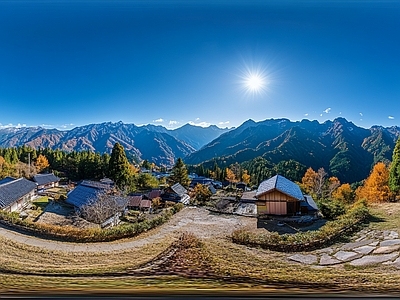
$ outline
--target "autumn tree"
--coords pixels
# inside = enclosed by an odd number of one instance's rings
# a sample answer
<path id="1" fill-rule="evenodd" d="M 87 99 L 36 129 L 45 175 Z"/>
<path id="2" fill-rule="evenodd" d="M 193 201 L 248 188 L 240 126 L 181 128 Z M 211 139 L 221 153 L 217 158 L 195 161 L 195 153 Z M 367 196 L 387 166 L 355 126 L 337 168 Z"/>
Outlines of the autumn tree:
<path id="1" fill-rule="evenodd" d="M 197 184 L 194 189 L 193 191 L 196 202 L 202 205 L 203 205 L 208 201 L 209 201 L 212 195 L 211 191 L 210 190 L 207 185 Z"/>
<path id="2" fill-rule="evenodd" d="M 242 177 L 241 177 L 243 184 L 244 182 L 247 186 L 250 183 L 251 177 L 248 173 L 248 171 L 247 170 L 243 170 Z"/>
<path id="3" fill-rule="evenodd" d="M 226 176 L 225 178 L 230 184 L 235 183 L 238 181 L 235 174 L 230 168 L 226 168 Z"/>
<path id="4" fill-rule="evenodd" d="M 389 171 L 385 164 L 379 161 L 373 168 L 372 172 L 369 176 L 365 181 L 363 186 L 359 187 L 356 191 L 356 195 L 357 199 L 364 199 L 371 203 L 382 202 L 389 201 L 391 194 L 388 183 L 389 183 Z"/>
<path id="5" fill-rule="evenodd" d="M 302 179 L 301 186 L 306 193 L 316 195 L 316 191 L 317 179 L 318 175 L 311 167 L 307 169 Z"/>
<path id="6" fill-rule="evenodd" d="M 350 185 L 351 184 L 346 183 L 341 185 L 332 193 L 332 198 L 346 204 L 351 204 L 354 200 L 354 192 Z"/>
<path id="7" fill-rule="evenodd" d="M 171 175 L 169 178 L 172 184 L 179 183 L 184 187 L 188 187 L 190 183 L 190 179 L 188 176 L 188 172 L 186 166 L 181 158 L 177 158 L 179 159 L 177 161 L 172 169 Z"/>
<path id="8" fill-rule="evenodd" d="M 389 177 L 389 187 L 393 194 L 397 196 L 400 192 L 400 139 L 398 139 L 395 146 L 393 153 L 392 160 L 392 162 L 390 166 Z"/>
<path id="9" fill-rule="evenodd" d="M 327 181 L 327 190 L 329 198 L 332 198 L 332 195 L 335 190 L 340 186 L 340 180 L 336 177 L 332 176 L 334 177 L 330 177 Z"/>
<path id="10" fill-rule="evenodd" d="M 135 187 L 140 190 L 145 190 L 157 187 L 159 186 L 159 182 L 156 177 L 148 173 L 141 173 L 136 175 L 135 174 L 134 181 Z"/>
<path id="11" fill-rule="evenodd" d="M 132 174 L 131 173 L 130 165 L 127 159 L 123 146 L 116 142 L 112 150 L 111 156 L 109 162 L 109 173 L 108 171 L 109 176 L 115 183 L 119 188 L 123 188 L 125 186 L 130 182 Z"/>
<path id="12" fill-rule="evenodd" d="M 38 173 L 48 168 L 50 165 L 48 160 L 44 155 L 40 154 L 37 158 L 35 164 Z"/>

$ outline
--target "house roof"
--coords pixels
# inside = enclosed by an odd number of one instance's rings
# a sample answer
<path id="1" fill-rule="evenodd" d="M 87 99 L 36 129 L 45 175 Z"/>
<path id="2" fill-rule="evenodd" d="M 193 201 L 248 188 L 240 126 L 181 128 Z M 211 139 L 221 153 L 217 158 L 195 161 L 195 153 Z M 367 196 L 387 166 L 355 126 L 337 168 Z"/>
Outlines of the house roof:
<path id="1" fill-rule="evenodd" d="M 139 207 L 142 200 L 142 195 L 135 195 L 133 196 L 129 196 L 128 198 L 129 200 L 128 205 L 134 207 Z"/>
<path id="2" fill-rule="evenodd" d="M 180 196 L 182 197 L 183 195 L 187 193 L 187 190 L 179 183 L 177 183 L 170 187 L 172 190 L 174 192 Z"/>
<path id="3" fill-rule="evenodd" d="M 24 196 L 36 189 L 36 184 L 33 182 L 24 178 L 15 179 L 11 178 L 5 181 L 4 178 L 0 186 L 0 208 L 4 208 L 7 207 Z"/>
<path id="4" fill-rule="evenodd" d="M 15 180 L 15 178 L 11 177 L 5 177 L 4 179 L 0 180 L 0 185 L 4 183 L 5 183 Z"/>
<path id="5" fill-rule="evenodd" d="M 151 208 L 151 200 L 141 200 L 140 204 L 140 208 Z"/>
<path id="6" fill-rule="evenodd" d="M 66 202 L 75 206 L 79 208 L 85 205 L 90 201 L 97 198 L 98 194 L 110 188 L 109 184 L 103 184 L 99 182 L 84 180 L 74 189 L 68 194 Z"/>
<path id="7" fill-rule="evenodd" d="M 39 185 L 43 185 L 51 183 L 60 181 L 60 178 L 56 176 L 52 173 L 48 173 L 46 174 L 38 174 L 33 177 L 33 180 Z"/>
<path id="8" fill-rule="evenodd" d="M 310 195 L 304 195 L 305 202 L 306 202 L 309 209 L 310 210 L 319 210 L 317 205 L 313 199 Z"/>
<path id="9" fill-rule="evenodd" d="M 275 176 L 260 183 L 256 193 L 256 197 L 271 191 L 275 189 L 296 199 L 300 201 L 304 201 L 304 198 L 302 193 L 298 185 L 291 181 L 280 175 L 275 175 Z"/>
<path id="10" fill-rule="evenodd" d="M 147 195 L 147 197 L 151 200 L 153 199 L 161 196 L 161 190 L 154 190 L 150 191 Z"/>

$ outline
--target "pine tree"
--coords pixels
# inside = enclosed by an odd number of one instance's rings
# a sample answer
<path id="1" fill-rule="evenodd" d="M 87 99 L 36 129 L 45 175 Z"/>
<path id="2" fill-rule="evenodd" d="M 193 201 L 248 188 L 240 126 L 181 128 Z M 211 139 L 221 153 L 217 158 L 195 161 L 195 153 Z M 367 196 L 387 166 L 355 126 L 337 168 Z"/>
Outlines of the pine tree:
<path id="1" fill-rule="evenodd" d="M 109 176 L 115 183 L 120 189 L 127 185 L 130 181 L 130 176 L 131 178 L 129 163 L 126 156 L 123 146 L 116 142 L 112 150 L 111 156 L 109 162 Z"/>
<path id="2" fill-rule="evenodd" d="M 392 192 L 396 195 L 398 195 L 400 191 L 400 139 L 398 139 L 395 146 L 393 153 L 392 162 L 390 166 L 389 177 L 389 187 Z"/>
<path id="3" fill-rule="evenodd" d="M 188 172 L 186 167 L 182 159 L 180 158 L 179 157 L 176 163 L 172 169 L 172 173 L 170 177 L 169 178 L 172 183 L 172 184 L 179 183 L 184 187 L 188 187 L 190 183 L 190 179 L 188 176 Z"/>

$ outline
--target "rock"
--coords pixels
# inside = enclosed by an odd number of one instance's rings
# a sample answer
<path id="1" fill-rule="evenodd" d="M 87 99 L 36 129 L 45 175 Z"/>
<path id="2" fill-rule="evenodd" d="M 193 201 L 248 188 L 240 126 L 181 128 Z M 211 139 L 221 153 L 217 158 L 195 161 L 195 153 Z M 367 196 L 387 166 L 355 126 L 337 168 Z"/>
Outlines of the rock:
<path id="1" fill-rule="evenodd" d="M 324 253 L 321 257 L 319 264 L 319 265 L 323 266 L 332 265 L 338 264 L 343 262 L 339 260 L 331 257 L 331 256 L 326 253 Z"/>
<path id="2" fill-rule="evenodd" d="M 330 254 L 334 252 L 334 250 L 330 247 L 326 248 L 325 248 L 317 250 L 316 253 L 326 253 Z"/>
<path id="3" fill-rule="evenodd" d="M 379 243 L 379 241 L 376 241 L 367 245 L 374 246 L 374 247 L 377 246 Z"/>
<path id="4" fill-rule="evenodd" d="M 343 262 L 350 261 L 354 259 L 360 258 L 362 255 L 363 254 L 353 252 L 351 251 L 338 251 L 334 256 L 339 260 L 341 260 Z"/>
<path id="5" fill-rule="evenodd" d="M 350 265 L 355 266 L 360 266 L 371 265 L 386 262 L 395 258 L 400 254 L 397 252 L 395 253 L 379 255 L 368 255 L 358 259 L 356 259 L 351 262 L 350 261 Z"/>
<path id="6" fill-rule="evenodd" d="M 289 257 L 288 258 L 288 259 L 304 264 L 312 264 L 317 263 L 318 258 L 316 257 L 318 256 L 314 255 L 309 254 L 309 255 L 296 254 Z"/>
<path id="7" fill-rule="evenodd" d="M 400 269 L 400 257 L 398 257 L 395 261 L 391 263 L 392 265 L 399 269 Z"/>
<path id="8" fill-rule="evenodd" d="M 352 250 L 352 249 L 367 245 L 375 241 L 375 240 L 370 239 L 366 239 L 361 241 L 348 243 L 344 244 L 341 248 L 343 250 Z"/>
<path id="9" fill-rule="evenodd" d="M 373 254 L 388 254 L 399 250 L 400 249 L 400 245 L 394 245 L 392 246 L 387 246 L 379 247 L 373 251 Z"/>
<path id="10" fill-rule="evenodd" d="M 381 247 L 386 246 L 399 245 L 400 243 L 400 239 L 391 239 L 389 240 L 385 240 L 380 243 L 380 245 Z"/>
<path id="11" fill-rule="evenodd" d="M 376 247 L 367 245 L 365 246 L 363 246 L 353 249 L 353 251 L 366 255 L 370 253 L 374 250 L 375 250 Z"/>

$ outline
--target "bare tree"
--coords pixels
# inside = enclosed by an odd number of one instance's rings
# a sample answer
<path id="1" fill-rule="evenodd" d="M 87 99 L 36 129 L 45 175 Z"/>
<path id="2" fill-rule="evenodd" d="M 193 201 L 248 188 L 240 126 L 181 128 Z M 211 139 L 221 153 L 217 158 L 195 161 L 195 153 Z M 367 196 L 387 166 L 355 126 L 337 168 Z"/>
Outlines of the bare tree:
<path id="1" fill-rule="evenodd" d="M 79 212 L 81 216 L 89 221 L 99 224 L 101 224 L 111 217 L 116 216 L 119 212 L 123 211 L 126 206 L 128 202 L 128 198 L 124 197 L 120 197 L 108 194 L 105 192 L 100 192 L 85 205 L 81 207 Z"/>

